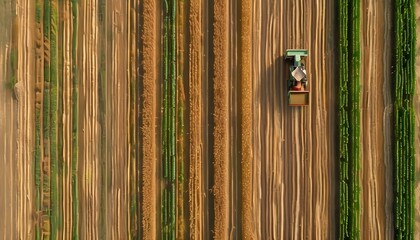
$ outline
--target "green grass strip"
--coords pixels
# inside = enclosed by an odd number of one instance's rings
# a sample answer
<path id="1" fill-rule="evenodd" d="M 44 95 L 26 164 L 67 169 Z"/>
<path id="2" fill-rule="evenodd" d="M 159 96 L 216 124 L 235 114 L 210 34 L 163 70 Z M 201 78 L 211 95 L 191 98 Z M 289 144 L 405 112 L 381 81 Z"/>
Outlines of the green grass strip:
<path id="1" fill-rule="evenodd" d="M 58 174 L 57 170 L 58 162 L 58 156 L 57 151 L 58 147 L 57 142 L 57 116 L 58 104 L 57 106 L 58 96 L 57 90 L 58 86 L 58 67 L 57 63 L 58 53 L 58 47 L 57 43 L 58 39 L 57 29 L 58 25 L 58 4 L 57 0 L 51 0 L 51 17 L 50 23 L 51 28 L 50 37 L 50 60 L 51 58 L 50 67 L 50 88 L 51 92 L 50 99 L 50 147 L 51 174 L 50 172 L 51 180 L 51 239 L 57 239 L 58 221 L 58 190 L 57 182 Z"/>
<path id="2" fill-rule="evenodd" d="M 339 95 L 338 103 L 339 111 L 339 178 L 340 182 L 339 186 L 340 216 L 339 239 L 360 239 L 360 182 L 359 178 L 360 160 L 360 56 L 360 0 L 339 0 Z"/>
<path id="3" fill-rule="evenodd" d="M 176 116 L 177 118 L 176 105 L 177 88 L 176 81 L 176 59 L 177 55 L 176 48 L 176 9 L 177 5 L 175 0 L 163 0 L 164 11 L 163 55 L 163 96 L 162 143 L 162 151 L 163 177 L 164 185 L 162 201 L 162 217 L 161 221 L 162 227 L 162 239 L 175 239 L 176 233 L 176 187 L 175 183 L 176 179 L 176 125 Z"/>
<path id="4" fill-rule="evenodd" d="M 351 190 L 350 209 L 352 209 L 351 218 L 352 235 L 350 236 L 352 239 L 356 239 L 360 238 L 360 182 L 359 178 L 360 162 L 360 56 L 361 58 L 360 49 L 360 0 L 353 0 L 351 6 L 352 20 L 350 24 L 351 34 L 351 57 L 349 61 L 350 65 L 350 79 L 349 79 L 351 88 L 350 93 L 350 150 L 350 158 L 351 162 L 350 166 Z"/>
<path id="5" fill-rule="evenodd" d="M 43 128 L 44 158 L 45 164 L 51 164 L 50 157 L 51 157 L 50 144 L 51 129 L 50 112 L 51 104 L 50 100 L 51 96 L 50 57 L 50 35 L 51 9 L 50 1 L 44 1 L 44 16 L 43 20 L 44 36 L 44 80 L 43 111 Z M 50 200 L 43 198 L 42 203 L 43 218 L 45 216 L 49 216 L 49 225 L 50 232 L 43 232 L 43 234 L 51 234 L 51 195 L 50 188 L 51 184 L 50 179 L 51 173 L 50 171 L 45 173 L 43 168 L 42 189 L 44 196 L 50 196 Z"/>
<path id="6" fill-rule="evenodd" d="M 414 191 L 415 167 L 415 142 L 414 138 L 415 132 L 415 121 L 413 99 L 415 91 L 416 77 L 415 73 L 416 37 L 416 25 L 414 0 L 395 0 L 394 5 L 394 54 L 395 58 L 393 75 L 394 85 L 394 92 L 393 96 L 394 100 L 394 185 L 395 239 L 414 239 L 414 202 L 415 198 Z"/>
<path id="7" fill-rule="evenodd" d="M 41 152 L 41 101 L 36 100 L 35 115 L 35 160 L 34 164 L 35 174 L 35 209 L 38 214 L 41 210 L 41 163 L 42 159 Z M 36 19 L 37 27 L 40 32 L 41 29 L 42 7 L 41 1 L 37 0 L 36 3 L 36 15 L 35 13 Z M 38 221 L 35 227 L 35 239 L 37 240 L 41 239 L 40 219 L 38 217 Z M 41 89 L 37 89 L 36 92 L 41 95 Z M 37 53 L 40 51 L 36 51 L 38 59 L 39 55 L 44 53 Z M 41 46 L 37 45 L 38 50 Z M 37 68 L 36 71 L 40 71 Z M 42 44 L 41 42 L 37 44 Z"/>

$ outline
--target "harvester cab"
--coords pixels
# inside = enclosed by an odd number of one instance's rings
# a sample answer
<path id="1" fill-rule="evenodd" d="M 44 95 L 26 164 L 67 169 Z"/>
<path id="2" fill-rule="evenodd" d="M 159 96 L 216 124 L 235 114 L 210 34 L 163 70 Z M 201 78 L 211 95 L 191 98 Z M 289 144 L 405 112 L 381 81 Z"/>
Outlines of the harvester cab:
<path id="1" fill-rule="evenodd" d="M 290 72 L 288 82 L 288 98 L 289 106 L 305 106 L 309 105 L 309 90 L 307 86 L 306 71 L 305 67 L 302 61 L 304 57 L 308 56 L 308 51 L 305 49 L 287 49 L 285 56 L 285 61 L 289 64 L 289 68 Z"/>

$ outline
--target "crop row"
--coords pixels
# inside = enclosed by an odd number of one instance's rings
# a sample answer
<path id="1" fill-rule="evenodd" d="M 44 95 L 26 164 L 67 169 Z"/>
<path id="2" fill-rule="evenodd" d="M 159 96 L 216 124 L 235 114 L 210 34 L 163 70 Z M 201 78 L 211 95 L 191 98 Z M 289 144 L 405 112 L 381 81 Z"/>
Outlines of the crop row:
<path id="1" fill-rule="evenodd" d="M 394 39 L 395 52 L 394 93 L 394 170 L 395 236 L 396 239 L 414 239 L 414 180 L 415 174 L 414 137 L 415 119 L 413 105 L 413 99 L 415 87 L 415 58 L 416 52 L 415 48 L 416 38 L 415 8 L 414 4 L 414 0 L 396 0 L 394 7 L 395 34 Z"/>
<path id="2" fill-rule="evenodd" d="M 128 78 L 130 83 L 129 92 L 129 100 L 130 106 L 129 115 L 130 131 L 129 140 L 130 146 L 129 151 L 129 161 L 130 193 L 130 211 L 129 239 L 136 239 L 140 238 L 138 228 L 138 207 L 137 188 L 138 184 L 137 173 L 137 168 L 139 159 L 137 153 L 137 134 L 136 121 L 137 111 L 136 107 L 137 105 L 136 101 L 137 97 L 137 83 L 136 66 L 137 62 L 136 55 L 137 48 L 136 37 L 136 4 L 134 0 L 127 1 L 129 11 L 128 12 L 128 20 L 129 50 L 128 48 L 129 59 Z M 102 4 L 103 9 L 102 14 L 105 15 L 105 0 Z M 106 228 L 105 221 L 104 223 L 104 228 Z M 102 61 L 105 61 L 104 57 Z"/>
<path id="3" fill-rule="evenodd" d="M 44 75 L 43 110 L 42 119 L 44 154 L 42 164 L 42 238 L 49 237 L 51 233 L 51 200 L 50 163 L 50 138 L 51 134 L 50 127 L 51 122 L 50 121 L 51 92 L 50 61 L 50 50 L 51 8 L 50 1 L 44 1 L 43 23 L 44 49 Z"/>
<path id="4" fill-rule="evenodd" d="M 99 155 L 99 176 L 100 174 L 99 183 L 100 188 L 99 195 L 99 239 L 107 239 L 107 228 L 106 223 L 107 219 L 106 206 L 106 160 L 107 162 L 106 153 L 106 147 L 107 131 L 104 129 L 106 125 L 106 99 L 107 87 L 106 82 L 107 78 L 106 59 L 106 43 L 109 37 L 107 34 L 106 37 L 99 38 L 99 48 L 100 50 L 99 59 L 98 102 L 99 119 L 99 123 L 101 127 L 101 131 L 99 131 L 99 140 L 100 144 Z M 98 1 L 98 17 L 99 33 L 106 33 L 106 1 Z M 136 239 L 136 235 L 132 238 Z"/>
<path id="5" fill-rule="evenodd" d="M 355 239 L 359 238 L 360 226 L 360 206 L 359 199 L 360 191 L 359 176 L 360 154 L 360 80 L 359 74 L 360 58 L 360 1 L 340 0 L 339 5 L 339 92 L 339 125 L 338 129 L 339 133 L 339 181 L 340 218 L 339 239 Z"/>
<path id="6" fill-rule="evenodd" d="M 184 9 L 185 7 L 184 0 L 178 0 L 177 11 L 176 26 L 177 43 L 177 57 L 176 62 L 177 72 L 176 76 L 177 82 L 177 104 L 176 102 L 177 110 L 177 122 L 176 131 L 177 135 L 176 158 L 177 172 L 176 185 L 177 189 L 176 206 L 177 211 L 176 220 L 176 239 L 184 239 L 185 235 L 184 220 L 185 215 L 184 208 L 184 191 L 185 187 L 184 176 L 184 120 L 185 93 L 183 80 L 184 78 L 183 74 L 184 68 L 184 47 L 183 43 L 185 39 L 184 26 L 185 22 L 184 15 Z"/>
<path id="7" fill-rule="evenodd" d="M 72 151 L 71 155 L 72 157 L 71 161 L 72 167 L 71 166 L 72 192 L 72 239 L 78 239 L 78 192 L 77 187 L 78 183 L 77 179 L 78 145 L 78 79 L 77 66 L 76 64 L 77 60 L 78 44 L 77 46 L 78 38 L 77 34 L 78 32 L 78 0 L 72 0 L 71 4 L 72 8 L 73 25 L 72 40 L 72 145 Z"/>
<path id="8" fill-rule="evenodd" d="M 38 35 L 36 42 L 36 49 L 37 47 L 36 56 L 36 87 L 35 122 L 35 154 L 34 158 L 35 178 L 35 208 L 37 213 L 41 212 L 41 161 L 42 157 L 41 144 L 41 107 L 42 99 L 41 101 L 42 91 L 41 87 L 42 85 L 42 78 L 41 74 L 39 70 L 43 63 L 42 57 L 43 55 L 42 49 L 43 43 L 42 37 Z M 35 12 L 37 32 L 41 32 L 42 24 L 41 26 L 42 10 L 42 6 L 40 0 L 37 0 L 36 3 L 36 14 Z M 38 216 L 37 223 L 35 229 L 35 239 L 41 239 L 40 221 Z"/>
<path id="9" fill-rule="evenodd" d="M 177 87 L 176 80 L 176 24 L 175 18 L 176 12 L 176 0 L 164 0 L 164 23 L 163 46 L 163 104 L 162 133 L 162 160 L 164 184 L 162 199 L 162 239 L 175 239 L 176 235 L 176 186 L 175 182 L 176 178 L 176 91 Z"/>
<path id="10" fill-rule="evenodd" d="M 58 108 L 57 104 L 58 98 L 58 67 L 57 63 L 58 59 L 58 33 L 57 29 L 58 25 L 58 4 L 57 0 L 51 0 L 51 4 L 50 8 L 51 13 L 50 17 L 51 25 L 50 39 L 51 43 L 50 52 L 50 58 L 51 62 L 50 71 L 51 92 L 50 99 L 50 129 L 51 133 L 50 138 L 50 159 L 51 165 L 50 172 L 51 180 L 50 178 L 51 192 L 51 212 L 50 216 L 51 220 L 51 239 L 56 239 L 58 227 L 58 203 L 58 173 L 57 169 L 58 165 L 58 154 L 57 152 L 58 148 L 57 139 L 58 141 L 57 132 L 57 116 Z"/>

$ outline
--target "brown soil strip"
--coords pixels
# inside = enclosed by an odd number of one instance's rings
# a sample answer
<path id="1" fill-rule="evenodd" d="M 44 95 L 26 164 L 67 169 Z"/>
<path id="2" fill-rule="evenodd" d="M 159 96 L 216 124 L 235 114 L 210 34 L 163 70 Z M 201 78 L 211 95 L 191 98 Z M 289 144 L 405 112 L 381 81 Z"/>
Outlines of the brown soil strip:
<path id="1" fill-rule="evenodd" d="M 213 40 L 214 62 L 213 70 L 214 72 L 214 84 L 213 88 L 214 94 L 214 179 L 214 185 L 212 189 L 214 196 L 214 208 L 215 214 L 214 221 L 214 235 L 215 239 L 228 239 L 228 227 L 229 211 L 228 207 L 229 199 L 229 193 L 228 189 L 229 179 L 229 175 L 228 171 L 229 167 L 229 147 L 228 102 L 228 21 L 228 1 L 224 0 L 219 0 L 214 2 L 214 36 Z"/>
<path id="2" fill-rule="evenodd" d="M 390 81 L 390 77 L 386 69 L 390 69 L 389 58 L 391 49 L 389 45 L 390 38 L 384 38 L 384 34 L 390 35 L 386 32 L 391 30 L 383 23 L 389 21 L 389 15 L 385 19 L 384 12 L 385 5 L 390 6 L 390 1 L 380 1 L 362 2 L 362 32 L 361 36 L 363 52 L 361 66 L 361 75 L 362 85 L 361 94 L 362 112 L 361 116 L 362 122 L 362 143 L 361 148 L 362 156 L 361 160 L 362 166 L 362 189 L 361 193 L 362 205 L 361 237 L 369 239 L 382 239 L 386 237 L 386 228 L 392 227 L 386 225 L 386 217 L 392 216 L 392 209 L 387 206 L 385 201 L 389 187 L 387 187 L 385 177 L 391 175 L 386 175 L 386 169 L 391 167 L 384 157 L 384 137 L 383 132 L 386 132 L 383 120 L 386 110 L 382 93 L 392 91 L 388 88 L 390 84 L 385 85 L 384 81 Z"/>
<path id="3" fill-rule="evenodd" d="M 156 100 L 157 86 L 156 81 L 158 74 L 156 70 L 158 66 L 157 59 L 157 53 L 155 44 L 157 43 L 157 21 L 160 19 L 156 12 L 157 6 L 156 0 L 146 0 L 142 2 L 141 10 L 143 13 L 141 21 L 143 23 L 140 32 L 142 54 L 140 62 L 140 66 L 142 75 L 143 91 L 139 104 L 143 103 L 142 116 L 141 141 L 142 147 L 142 164 L 141 168 L 142 180 L 142 203 L 141 201 L 142 215 L 141 219 L 143 231 L 141 237 L 144 239 L 156 239 L 156 222 L 159 215 L 155 213 L 157 209 L 156 202 L 157 200 L 156 195 L 157 191 L 156 186 L 157 175 L 156 162 L 157 157 L 156 152 L 156 137 L 157 133 L 156 124 L 157 98 Z"/>
<path id="4" fill-rule="evenodd" d="M 201 129 L 202 121 L 201 111 L 202 105 L 201 96 L 202 82 L 201 71 L 202 67 L 201 24 L 201 9 L 202 11 L 201 1 L 189 1 L 189 35 L 190 39 L 189 50 L 189 101 L 190 141 L 190 145 L 189 150 L 190 154 L 189 159 L 190 164 L 189 171 L 189 220 L 190 224 L 189 229 L 189 235 L 191 239 L 199 240 L 203 238 L 203 225 L 202 213 L 203 209 L 202 186 L 202 180 L 201 176 L 202 168 L 202 127 Z"/>
<path id="5" fill-rule="evenodd" d="M 127 77 L 127 68 L 128 64 L 127 59 L 127 38 L 128 34 L 127 23 L 127 2 L 113 2 L 111 6 L 112 12 L 110 16 L 112 25 L 111 30 L 112 37 L 111 44 L 112 51 L 111 52 L 111 77 L 108 83 L 110 93 L 109 97 L 113 100 L 110 101 L 111 109 L 109 119 L 111 123 L 111 133 L 110 137 L 112 149 L 110 150 L 111 160 L 111 177 L 111 183 L 110 200 L 108 204 L 112 218 L 111 222 L 112 226 L 110 237 L 114 239 L 120 239 L 125 238 L 128 234 L 129 201 L 128 196 L 129 192 L 128 183 L 128 175 L 129 163 L 128 158 L 129 114 L 128 103 L 129 95 Z"/>
<path id="6" fill-rule="evenodd" d="M 242 239 L 256 239 L 256 235 L 253 228 L 251 207 L 252 205 L 251 197 L 252 185 L 251 179 L 252 149 L 252 118 L 248 117 L 252 114 L 252 98 L 251 59 L 251 42 L 252 38 L 251 31 L 251 0 L 243 0 L 239 7 L 239 36 L 240 36 L 238 52 L 239 66 L 239 77 L 240 99 L 239 103 L 240 115 L 240 136 L 241 140 L 240 144 L 241 160 L 241 211 L 241 221 Z"/>

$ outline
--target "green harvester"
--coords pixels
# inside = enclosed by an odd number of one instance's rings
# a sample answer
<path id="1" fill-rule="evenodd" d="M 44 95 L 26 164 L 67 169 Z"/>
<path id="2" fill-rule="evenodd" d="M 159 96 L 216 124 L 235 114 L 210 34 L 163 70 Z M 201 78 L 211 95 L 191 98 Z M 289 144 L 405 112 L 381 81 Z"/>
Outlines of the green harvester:
<path id="1" fill-rule="evenodd" d="M 308 54 L 308 51 L 305 49 L 287 49 L 284 58 L 289 67 L 290 72 L 288 82 L 288 100 L 289 106 L 305 106 L 309 105 L 309 91 L 307 83 L 306 72 L 305 66 L 303 61 Z"/>

